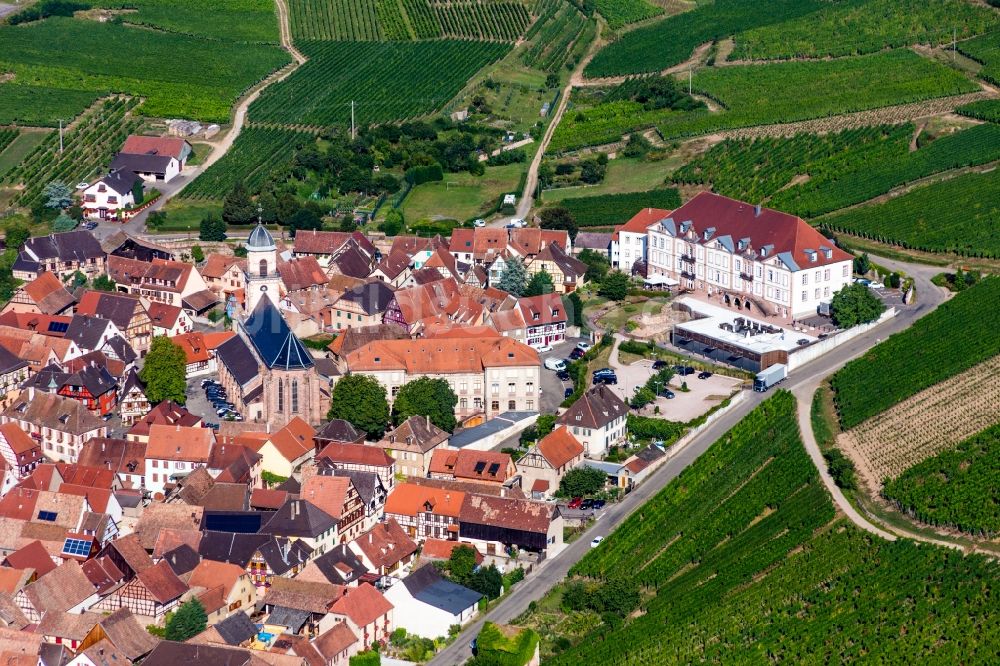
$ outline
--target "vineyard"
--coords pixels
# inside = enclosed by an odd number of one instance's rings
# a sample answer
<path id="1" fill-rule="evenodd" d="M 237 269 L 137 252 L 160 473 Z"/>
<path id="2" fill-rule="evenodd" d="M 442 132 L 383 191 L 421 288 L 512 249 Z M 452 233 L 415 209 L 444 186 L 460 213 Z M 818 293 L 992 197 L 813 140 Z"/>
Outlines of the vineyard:
<path id="1" fill-rule="evenodd" d="M 8 84 L 0 84 L 0 124 L 15 124 L 39 127 L 56 127 L 60 118 L 68 121 L 80 114 L 82 110 L 91 105 L 98 97 L 97 93 L 89 91 L 71 90 L 41 86 Z"/>
<path id="2" fill-rule="evenodd" d="M 950 252 L 973 257 L 1000 257 L 1000 226 L 996 223 L 1000 215 L 1000 170 L 994 169 L 985 173 L 970 173 L 921 187 L 878 204 L 856 208 L 822 218 L 818 221 L 824 228 L 849 233 L 881 242 L 895 244 L 907 248 L 930 252 Z"/>
<path id="3" fill-rule="evenodd" d="M 726 129 L 793 122 L 960 94 L 979 89 L 976 85 L 957 72 L 907 50 L 899 50 L 855 58 L 824 61 L 809 61 L 704 69 L 693 76 L 693 90 L 714 99 L 722 108 L 720 112 L 694 111 L 646 110 L 637 102 L 613 101 L 569 112 L 557 128 L 552 140 L 551 150 L 560 151 L 605 143 L 628 132 L 655 125 L 665 139 L 701 134 Z"/>
<path id="4" fill-rule="evenodd" d="M 925 389 L 966 370 L 1000 353 L 1000 336 L 996 335 L 1000 322 L 1000 312 L 995 305 L 1000 302 L 1000 278 L 987 278 L 941 305 L 931 313 L 919 319 L 907 330 L 893 335 L 861 357 L 850 362 L 834 375 L 831 381 L 842 426 L 851 428 Z"/>
<path id="5" fill-rule="evenodd" d="M 452 98 L 478 70 L 502 57 L 510 48 L 509 44 L 465 41 L 435 41 L 414 43 L 338 42 L 303 42 L 300 47 L 310 60 L 286 79 L 265 89 L 258 100 L 250 107 L 249 118 L 256 122 L 327 127 L 332 125 L 349 126 L 351 118 L 351 101 L 356 101 L 356 120 L 359 125 L 405 120 L 434 112 Z"/>
<path id="6" fill-rule="evenodd" d="M 433 3 L 434 12 L 440 24 L 441 32 L 446 37 L 490 40 L 515 41 L 520 37 L 530 22 L 530 17 L 524 5 L 515 1 L 506 1 L 480 2 L 474 1 L 458 2 L 453 0 Z"/>
<path id="7" fill-rule="evenodd" d="M 1000 126 L 986 124 L 945 135 L 911 153 L 910 144 L 915 128 L 911 123 L 906 125 L 859 128 L 826 135 L 801 134 L 790 138 L 732 139 L 724 141 L 674 173 L 673 182 L 684 184 L 711 184 L 715 192 L 746 201 L 765 201 L 778 209 L 805 217 L 813 217 L 868 200 L 923 177 L 950 169 L 983 164 L 1000 159 Z"/>
<path id="8" fill-rule="evenodd" d="M 625 25 L 648 19 L 663 13 L 663 9 L 643 0 L 596 0 L 597 11 L 603 15 L 607 21 L 610 28 L 617 29 Z"/>
<path id="9" fill-rule="evenodd" d="M 297 39 L 316 40 L 377 41 L 383 37 L 379 27 L 379 16 L 376 8 L 377 0 L 289 0 L 291 34 Z"/>
<path id="10" fill-rule="evenodd" d="M 859 473 L 867 482 L 871 490 L 876 493 L 887 479 L 894 479 L 914 464 L 955 446 L 968 437 L 998 422 L 996 406 L 1000 403 L 1000 355 L 920 392 L 840 435 L 837 444 L 854 459 Z"/>
<path id="11" fill-rule="evenodd" d="M 18 129 L 0 127 L 0 153 L 15 140 L 19 134 Z"/>
<path id="12" fill-rule="evenodd" d="M 896 504 L 899 509 L 927 524 L 949 527 L 994 538 L 1000 533 L 1000 485 L 1000 425 L 994 425 L 959 444 L 956 448 L 942 452 L 917 464 L 886 485 L 882 495 Z"/>
<path id="13" fill-rule="evenodd" d="M 555 72 L 561 67 L 574 47 L 586 33 L 588 25 L 593 24 L 571 4 L 548 1 L 543 2 L 542 13 L 525 35 L 526 45 L 521 55 L 522 62 L 527 66 L 548 72 Z"/>
<path id="14" fill-rule="evenodd" d="M 1000 624 L 994 619 L 993 600 L 985 587 L 996 575 L 995 565 L 983 558 L 901 541 L 881 542 L 838 518 L 799 439 L 793 397 L 781 391 L 752 412 L 584 558 L 571 572 L 644 590 L 641 611 L 610 624 L 595 616 L 589 634 L 545 663 L 575 666 L 581 664 L 764 663 L 929 662 L 951 663 L 984 649 L 992 653 Z"/>
<path id="15" fill-rule="evenodd" d="M 956 112 L 965 116 L 995 123 L 1000 123 L 1000 100 L 996 99 L 990 99 L 970 103 L 956 109 Z"/>
<path id="16" fill-rule="evenodd" d="M 136 111 L 155 117 L 178 117 L 220 122 L 228 121 L 230 108 L 243 92 L 289 61 L 288 55 L 278 47 L 258 44 L 244 44 L 105 23 L 55 17 L 24 25 L 0 27 L 0 71 L 13 72 L 17 86 L 2 85 L 4 89 L 37 86 L 78 91 L 73 93 L 57 93 L 54 97 L 58 106 L 65 108 L 67 99 L 75 95 L 81 102 L 108 93 L 124 93 L 143 98 L 143 103 Z M 70 118 L 82 111 L 84 104 L 68 113 L 55 114 L 51 109 L 14 108 L 4 92 L 0 106 L 17 116 L 44 113 L 47 126 L 57 117 Z M 20 99 L 25 104 L 36 103 L 45 93 Z M 53 44 L 72 44 L 71 51 L 53 48 Z M 42 107 L 49 107 L 47 98 Z"/>
<path id="17" fill-rule="evenodd" d="M 650 207 L 672 210 L 680 206 L 681 201 L 677 189 L 665 188 L 645 192 L 623 193 L 565 199 L 553 205 L 569 209 L 579 227 L 611 226 L 625 223 L 643 208 Z"/>
<path id="18" fill-rule="evenodd" d="M 58 131 L 51 133 L 15 167 L 6 173 L 1 182 L 8 185 L 26 185 L 10 203 L 17 206 L 29 207 L 38 202 L 46 185 L 53 181 L 60 181 L 72 186 L 81 180 L 102 175 L 128 135 L 138 130 L 142 122 L 131 116 L 137 104 L 137 100 L 116 98 L 101 101 L 88 110 L 77 122 L 75 126 L 64 133 L 64 150 L 60 155 Z"/>
<path id="19" fill-rule="evenodd" d="M 772 0 L 766 3 L 750 2 L 743 0 L 717 0 L 713 3 L 701 4 L 695 9 L 628 32 L 598 52 L 585 70 L 586 76 L 594 78 L 661 71 L 686 61 L 698 45 L 731 36 L 735 33 L 755 27 L 776 24 L 806 15 L 828 4 L 822 0 Z"/>
<path id="20" fill-rule="evenodd" d="M 995 84 L 1000 86 L 1000 30 L 971 40 L 961 42 L 958 46 L 960 52 L 982 64 L 983 66 L 979 73 L 981 77 Z"/>
<path id="21" fill-rule="evenodd" d="M 312 135 L 288 130 L 250 126 L 243 130 L 227 153 L 181 191 L 178 197 L 189 199 L 221 199 L 233 189 L 237 182 L 241 182 L 252 192 L 256 192 L 271 179 L 276 170 L 283 169 L 291 160 L 291 156 L 300 146 L 313 141 Z"/>
<path id="22" fill-rule="evenodd" d="M 208 2 L 201 0 L 97 0 L 92 6 L 113 9 L 138 10 L 121 14 L 122 20 L 129 24 L 152 27 L 183 34 L 204 36 L 225 41 L 280 43 L 279 30 L 273 0 L 215 0 Z"/>
<path id="23" fill-rule="evenodd" d="M 983 33 L 999 24 L 996 12 L 961 0 L 865 0 L 861 1 L 832 3 L 803 17 L 746 31 L 736 35 L 735 47 L 729 59 L 750 60 L 764 60 L 856 55 L 916 44 L 938 45 L 951 42 L 954 36 L 961 40 Z"/>

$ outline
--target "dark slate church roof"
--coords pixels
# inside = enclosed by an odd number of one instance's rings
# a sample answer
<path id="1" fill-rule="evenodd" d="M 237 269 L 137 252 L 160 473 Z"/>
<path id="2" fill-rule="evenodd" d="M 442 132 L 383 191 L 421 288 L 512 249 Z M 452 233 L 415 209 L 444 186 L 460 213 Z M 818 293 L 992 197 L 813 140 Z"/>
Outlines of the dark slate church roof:
<path id="1" fill-rule="evenodd" d="M 298 339 L 292 332 L 275 306 L 266 297 L 261 299 L 243 327 L 250 341 L 267 367 L 288 370 L 309 368 L 313 366 L 312 357 Z"/>
<path id="2" fill-rule="evenodd" d="M 217 357 L 226 367 L 240 385 L 245 385 L 258 375 L 257 363 L 248 347 L 241 337 L 236 336 L 231 338 L 217 348 Z"/>

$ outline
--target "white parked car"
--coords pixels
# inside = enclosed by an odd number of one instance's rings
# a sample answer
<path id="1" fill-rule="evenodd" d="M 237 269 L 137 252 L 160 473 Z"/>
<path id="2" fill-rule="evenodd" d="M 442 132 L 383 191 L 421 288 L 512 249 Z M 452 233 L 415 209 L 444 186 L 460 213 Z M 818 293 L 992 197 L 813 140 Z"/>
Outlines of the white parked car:
<path id="1" fill-rule="evenodd" d="M 484 219 L 480 218 L 479 218 L 475 220 L 474 221 L 474 227 L 479 227 L 477 228 L 485 227 L 486 223 Z"/>
<path id="2" fill-rule="evenodd" d="M 549 358 L 544 361 L 544 367 L 550 370 L 558 372 L 566 369 L 566 364 L 563 359 L 555 358 Z"/>
<path id="3" fill-rule="evenodd" d="M 595 548 L 599 546 L 603 540 L 605 538 L 601 536 L 598 536 L 593 539 L 590 544 L 590 548 Z"/>
<path id="4" fill-rule="evenodd" d="M 545 353 L 549 352 L 553 349 L 551 345 L 543 345 L 535 348 L 538 353 Z"/>
<path id="5" fill-rule="evenodd" d="M 589 351 L 592 347 L 591 343 L 585 342 L 580 342 L 575 346 L 580 350 L 585 352 Z"/>
<path id="6" fill-rule="evenodd" d="M 511 220 L 511 225 L 516 228 L 522 228 L 526 226 L 525 220 L 521 218 L 515 218 Z"/>

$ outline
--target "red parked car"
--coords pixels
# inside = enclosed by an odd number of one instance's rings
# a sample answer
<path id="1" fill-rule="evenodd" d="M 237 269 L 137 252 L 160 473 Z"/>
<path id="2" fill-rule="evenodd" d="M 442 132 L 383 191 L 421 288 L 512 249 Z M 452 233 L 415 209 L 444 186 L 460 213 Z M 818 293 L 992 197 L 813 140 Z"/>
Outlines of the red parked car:
<path id="1" fill-rule="evenodd" d="M 579 497 L 574 497 L 568 504 L 568 508 L 573 509 L 578 509 L 582 506 L 583 498 Z"/>

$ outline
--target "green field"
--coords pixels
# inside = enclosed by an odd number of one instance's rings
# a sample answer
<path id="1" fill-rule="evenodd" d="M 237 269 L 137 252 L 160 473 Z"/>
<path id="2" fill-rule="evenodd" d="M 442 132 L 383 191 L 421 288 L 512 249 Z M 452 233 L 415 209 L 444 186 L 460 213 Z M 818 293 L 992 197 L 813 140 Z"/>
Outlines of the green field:
<path id="1" fill-rule="evenodd" d="M 861 531 L 837 514 L 799 438 L 794 397 L 782 390 L 753 411 L 571 569 L 592 587 L 585 599 L 601 598 L 609 588 L 626 604 L 628 591 L 640 591 L 638 613 L 573 614 L 559 627 L 574 628 L 580 639 L 554 648 L 560 652 L 545 662 L 552 665 L 608 664 L 629 665 L 707 663 L 951 663 L 992 660 L 1000 628 L 990 587 L 998 572 L 988 559 L 906 541 L 885 542 Z"/>
<path id="2" fill-rule="evenodd" d="M 19 131 L 15 128 L 8 128 L 0 127 L 0 154 L 19 136 Z"/>
<path id="3" fill-rule="evenodd" d="M 735 47 L 729 58 L 766 60 L 804 57 L 844 56 L 875 52 L 888 47 L 903 47 L 918 43 L 935 45 L 950 43 L 954 36 L 963 39 L 983 33 L 1000 23 L 1000 17 L 995 11 L 960 0 L 843 0 L 826 6 L 803 17 L 742 32 L 736 35 Z"/>
<path id="4" fill-rule="evenodd" d="M 475 176 L 467 172 L 455 173 L 446 173 L 443 181 L 425 183 L 414 187 L 403 201 L 401 209 L 407 222 L 413 223 L 421 219 L 443 218 L 464 221 L 478 216 L 491 206 L 502 194 L 515 191 L 526 167 L 523 163 L 495 167 L 488 167 L 484 176 Z"/>
<path id="5" fill-rule="evenodd" d="M 379 26 L 375 0 L 289 0 L 291 32 L 295 40 L 323 40 L 378 41 L 382 36 Z"/>
<path id="6" fill-rule="evenodd" d="M 630 131 L 656 126 L 665 138 L 683 137 L 725 129 L 798 121 L 977 91 L 978 86 L 953 70 L 905 49 L 854 58 L 825 61 L 809 61 L 703 69 L 693 77 L 693 90 L 717 101 L 723 108 L 718 112 L 694 111 L 646 110 L 641 104 L 629 100 L 609 102 L 567 113 L 554 135 L 550 149 L 555 152 L 609 142 Z"/>
<path id="7" fill-rule="evenodd" d="M 828 4 L 821 0 L 771 0 L 767 2 L 754 2 L 746 0 L 715 0 L 715 2 L 701 4 L 694 9 L 626 33 L 599 51 L 584 70 L 587 77 L 598 77 L 657 72 L 686 61 L 698 45 L 721 39 L 754 27 L 775 24 L 806 15 Z"/>
<path id="8" fill-rule="evenodd" d="M 277 19 L 273 0 L 213 0 L 209 3 L 202 0 L 99 0 L 92 6 L 105 8 L 129 10 L 119 14 L 124 22 L 157 28 L 172 32 L 209 37 L 226 41 L 279 43 L 280 39 Z"/>
<path id="9" fill-rule="evenodd" d="M 180 232 L 189 232 L 196 236 L 199 232 L 201 220 L 209 216 L 221 217 L 222 209 L 222 200 L 187 199 L 175 197 L 169 200 L 161 210 L 166 213 L 166 222 L 156 231 L 165 233 Z"/>
<path id="10" fill-rule="evenodd" d="M 848 429 L 886 410 L 905 399 L 1000 353 L 1000 337 L 996 334 L 1000 321 L 1000 312 L 996 307 L 1000 300 L 1000 278 L 987 278 L 957 295 L 914 323 L 909 329 L 893 335 L 861 357 L 850 362 L 833 376 L 831 384 L 836 394 L 836 403 L 843 429 Z"/>
<path id="11" fill-rule="evenodd" d="M 915 127 L 909 123 L 903 125 L 860 128 L 824 135 L 801 134 L 791 138 L 732 139 L 723 141 L 673 174 L 674 182 L 685 184 L 711 184 L 714 192 L 746 201 L 767 201 L 772 207 L 804 217 L 813 217 L 868 200 L 923 177 L 954 168 L 983 164 L 1000 159 L 1000 127 L 988 123 L 944 135 L 915 151 L 909 150 Z"/>
<path id="12" fill-rule="evenodd" d="M 663 13 L 663 9 L 643 0 L 596 0 L 597 11 L 603 15 L 612 29 L 616 29 L 628 24 L 648 19 Z"/>
<path id="13" fill-rule="evenodd" d="M 956 109 L 957 113 L 970 117 L 996 123 L 1000 123 L 1000 100 L 994 99 L 983 100 L 964 105 Z"/>
<path id="14" fill-rule="evenodd" d="M 289 60 L 286 53 L 274 46 L 235 43 L 120 25 L 56 17 L 19 26 L 0 26 L 0 71 L 13 72 L 15 85 L 3 84 L 2 88 L 28 97 L 10 103 L 7 91 L 0 98 L 1 115 L 34 116 L 33 122 L 51 126 L 58 117 L 70 118 L 82 111 L 96 96 L 113 92 L 130 94 L 145 98 L 139 111 L 148 116 L 194 118 L 204 121 L 226 122 L 231 106 L 243 92 Z M 72 44 L 71 52 L 52 48 L 53 44 Z M 35 86 L 60 90 L 34 90 Z"/>
<path id="15" fill-rule="evenodd" d="M 979 73 L 981 77 L 995 84 L 1000 85 L 1000 32 L 994 32 L 971 40 L 961 42 L 958 46 L 960 52 L 982 64 L 983 66 Z"/>
<path id="16" fill-rule="evenodd" d="M 881 494 L 895 503 L 899 509 L 928 524 L 948 527 L 993 538 L 1000 533 L 1000 425 L 996 425 L 960 443 L 955 449 L 945 451 L 918 463 L 887 483 Z"/>
<path id="17" fill-rule="evenodd" d="M 878 204 L 856 208 L 819 219 L 821 226 L 836 231 L 842 231 L 874 240 L 928 252 L 949 252 L 976 257 L 1000 258 L 1000 170 L 995 169 L 986 173 L 971 173 L 921 187 Z"/>
<path id="18" fill-rule="evenodd" d="M 675 158 L 651 161 L 635 158 L 624 158 L 620 157 L 608 162 L 605 178 L 599 184 L 549 189 L 543 192 L 543 198 L 546 204 L 575 198 L 582 198 L 624 193 L 641 192 L 661 188 L 679 163 Z"/>
<path id="19" fill-rule="evenodd" d="M 2 181 L 9 185 L 23 185 L 11 203 L 27 208 L 38 202 L 46 185 L 53 181 L 60 181 L 73 186 L 83 179 L 89 181 L 104 174 L 113 157 L 129 134 L 136 132 L 141 125 L 141 120 L 133 116 L 138 100 L 130 98 L 104 100 L 87 111 L 72 128 L 64 132 L 64 151 L 59 153 L 59 132 L 50 132 L 14 167 L 5 172 Z"/>
<path id="20" fill-rule="evenodd" d="M 576 49 L 576 45 L 582 40 L 589 41 L 593 24 L 571 4 L 549 1 L 543 3 L 541 14 L 525 35 L 525 44 L 521 49 L 522 62 L 527 66 L 549 72 L 556 72 L 566 63 L 567 59 Z"/>
<path id="21" fill-rule="evenodd" d="M 0 182 L 2 182 L 4 174 L 15 167 L 46 138 L 48 132 L 44 130 L 21 131 L 16 139 L 9 144 L 0 154 Z"/>
<path id="22" fill-rule="evenodd" d="M 355 120 L 359 125 L 397 121 L 429 114 L 444 106 L 481 67 L 500 59 L 510 48 L 510 44 L 464 41 L 442 41 L 409 43 L 327 42 L 303 42 L 300 49 L 311 59 L 285 80 L 267 88 L 250 108 L 249 116 L 253 121 L 316 126 L 350 126 L 352 100 L 356 102 Z"/>
<path id="23" fill-rule="evenodd" d="M 252 192 L 256 192 L 271 179 L 276 170 L 285 169 L 296 149 L 315 141 L 312 135 L 283 129 L 249 126 L 242 131 L 228 152 L 199 176 L 178 195 L 183 199 L 221 199 L 230 192 L 237 182 L 241 182 Z"/>
<path id="24" fill-rule="evenodd" d="M 44 127 L 57 127 L 60 118 L 67 122 L 76 116 L 97 99 L 98 92 L 41 86 L 27 86 L 8 83 L 0 83 L 0 124 L 14 124 Z"/>
<path id="25" fill-rule="evenodd" d="M 666 188 L 648 191 L 565 199 L 555 204 L 569 210 L 580 228 L 623 224 L 641 210 L 648 207 L 672 210 L 680 206 L 681 202 L 677 189 Z"/>

